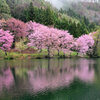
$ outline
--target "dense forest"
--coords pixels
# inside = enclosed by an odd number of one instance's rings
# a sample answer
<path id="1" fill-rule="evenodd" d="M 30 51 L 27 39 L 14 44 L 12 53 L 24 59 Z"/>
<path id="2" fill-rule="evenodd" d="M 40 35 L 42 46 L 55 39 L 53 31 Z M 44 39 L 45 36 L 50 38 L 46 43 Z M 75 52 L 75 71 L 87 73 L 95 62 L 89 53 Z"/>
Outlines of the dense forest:
<path id="1" fill-rule="evenodd" d="M 65 5 L 69 3 L 66 1 L 68 0 L 62 0 L 64 5 L 63 6 L 62 8 L 67 11 L 69 8 L 73 10 L 73 11 L 81 16 L 84 16 L 89 19 L 90 22 L 94 22 L 98 25 L 100 25 L 100 1 L 98 1 L 98 3 L 84 2 L 72 3 L 68 4 L 71 5 L 68 7 Z"/>
<path id="2" fill-rule="evenodd" d="M 96 30 L 97 26 L 96 27 L 95 23 L 90 23 L 88 19 L 84 16 L 81 16 L 73 11 L 72 9 L 68 9 L 68 11 L 62 9 L 58 10 L 50 4 L 50 3 L 43 0 L 27 0 L 29 1 L 25 0 L 0 0 L 0 19 L 5 18 L 3 19 L 7 19 L 13 17 L 17 19 L 21 20 L 25 22 L 27 22 L 31 20 L 42 24 L 58 28 L 58 29 L 62 29 L 67 30 L 73 35 L 76 37 L 78 37 L 83 34 L 89 33 L 95 30 Z"/>

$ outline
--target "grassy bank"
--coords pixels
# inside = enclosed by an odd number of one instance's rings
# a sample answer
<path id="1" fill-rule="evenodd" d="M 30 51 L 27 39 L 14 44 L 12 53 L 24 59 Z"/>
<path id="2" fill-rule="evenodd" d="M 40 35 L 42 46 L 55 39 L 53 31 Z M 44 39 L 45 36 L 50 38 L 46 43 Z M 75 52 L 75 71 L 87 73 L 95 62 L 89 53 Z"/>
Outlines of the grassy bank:
<path id="1" fill-rule="evenodd" d="M 7 52 L 7 57 L 4 52 L 0 50 L 0 59 L 9 59 L 7 60 L 14 59 L 38 59 L 49 58 L 48 56 L 48 55 L 47 51 L 43 51 L 40 53 L 37 52 L 32 54 L 19 53 L 15 52 Z M 79 55 L 77 56 L 77 53 L 75 52 L 69 53 L 71 54 L 67 53 L 64 55 L 63 52 L 60 52 L 59 57 L 56 51 L 54 54 L 54 56 L 53 54 L 50 58 L 64 58 L 77 57 L 89 57 L 87 56 L 83 56 Z"/>

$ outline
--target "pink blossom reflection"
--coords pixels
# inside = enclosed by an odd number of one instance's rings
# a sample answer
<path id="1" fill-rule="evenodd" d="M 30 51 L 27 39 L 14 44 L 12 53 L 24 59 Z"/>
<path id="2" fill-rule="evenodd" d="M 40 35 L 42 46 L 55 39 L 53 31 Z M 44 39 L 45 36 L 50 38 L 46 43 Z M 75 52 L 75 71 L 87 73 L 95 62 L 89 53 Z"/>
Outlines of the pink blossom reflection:
<path id="1" fill-rule="evenodd" d="M 87 82 L 92 82 L 94 78 L 94 69 L 92 68 L 90 68 L 89 63 L 89 61 L 85 59 L 83 60 L 84 59 L 80 60 L 79 64 L 80 63 L 79 69 L 78 67 L 75 72 L 75 76 L 79 78 L 79 79 L 84 81 Z"/>
<path id="2" fill-rule="evenodd" d="M 42 74 L 37 74 L 34 72 L 30 71 L 28 72 L 29 76 L 29 80 L 31 85 L 34 90 L 34 91 L 38 91 L 39 89 L 39 91 L 44 90 L 49 88 L 52 89 L 60 87 L 66 85 L 68 86 L 72 81 L 74 78 L 74 74 L 70 72 L 66 74 L 66 73 L 59 74 L 61 73 L 58 72 L 57 74 L 56 72 L 54 76 L 52 73 L 48 72 L 47 74 L 45 70 L 45 73 L 45 74 L 40 73 Z M 42 69 L 44 70 L 46 69 Z"/>
<path id="3" fill-rule="evenodd" d="M 48 68 L 42 66 L 41 68 L 38 68 L 32 71 L 33 70 L 28 71 L 29 80 L 30 86 L 34 92 L 43 91 L 47 90 L 48 89 L 55 89 L 60 87 L 69 86 L 70 86 L 70 85 L 76 78 L 84 82 L 88 82 L 92 83 L 94 78 L 94 73 L 95 75 L 94 70 L 92 65 L 94 65 L 88 62 L 90 61 L 83 59 L 81 59 L 76 62 L 71 63 L 71 62 L 69 63 L 65 60 L 63 63 L 64 65 L 59 64 L 59 67 L 53 65 L 53 67 L 50 65 L 52 65 L 52 61 L 49 65 L 48 63 L 49 67 L 49 71 Z"/>
<path id="4" fill-rule="evenodd" d="M 13 85 L 14 79 L 11 71 L 10 68 L 8 68 L 6 69 L 1 71 L 0 78 L 0 90 L 1 92 L 3 88 L 11 89 L 9 88 Z"/>

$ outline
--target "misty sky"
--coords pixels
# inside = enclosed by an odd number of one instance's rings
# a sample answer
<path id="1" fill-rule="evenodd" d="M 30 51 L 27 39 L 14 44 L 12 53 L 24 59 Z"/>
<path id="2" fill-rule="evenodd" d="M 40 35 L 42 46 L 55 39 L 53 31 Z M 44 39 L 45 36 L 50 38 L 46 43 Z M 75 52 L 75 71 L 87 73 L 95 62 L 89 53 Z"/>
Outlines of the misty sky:
<path id="1" fill-rule="evenodd" d="M 78 2 L 78 1 L 90 2 L 91 0 L 45 0 L 45 1 L 49 1 L 51 4 L 53 4 L 55 7 L 60 8 L 63 6 L 63 4 L 65 5 L 66 2 L 67 1 L 69 2 L 70 1 L 70 2 Z M 97 0 L 97 1 L 99 1 Z M 68 4 L 68 3 L 67 3 Z M 67 6 L 68 6 L 68 5 Z"/>
<path id="2" fill-rule="evenodd" d="M 48 1 L 52 4 L 59 9 L 60 8 L 64 5 L 62 4 L 65 4 L 66 1 L 70 2 L 68 1 L 72 2 L 81 1 L 79 0 L 46 0 L 44 1 Z"/>
<path id="3" fill-rule="evenodd" d="M 45 0 L 48 1 L 55 6 L 55 7 L 60 8 L 64 5 L 63 4 L 60 0 Z"/>

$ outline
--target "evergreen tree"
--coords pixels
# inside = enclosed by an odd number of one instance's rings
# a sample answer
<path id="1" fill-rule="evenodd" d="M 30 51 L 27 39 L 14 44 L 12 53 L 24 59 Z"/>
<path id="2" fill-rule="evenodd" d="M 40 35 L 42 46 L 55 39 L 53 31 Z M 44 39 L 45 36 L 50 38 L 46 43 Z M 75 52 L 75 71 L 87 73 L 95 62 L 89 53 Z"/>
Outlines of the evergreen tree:
<path id="1" fill-rule="evenodd" d="M 8 5 L 5 0 L 0 0 L 0 19 L 4 18 L 7 19 L 10 17 L 10 9 Z"/>
<path id="2" fill-rule="evenodd" d="M 65 30 L 68 30 L 69 24 L 68 20 L 64 18 L 62 19 L 58 19 L 60 18 L 56 19 L 55 26 L 57 28 Z"/>
<path id="3" fill-rule="evenodd" d="M 33 7 L 33 3 L 31 2 L 29 7 L 28 10 L 28 20 L 27 18 L 28 21 L 32 20 L 32 22 L 35 18 L 35 8 Z"/>
<path id="4" fill-rule="evenodd" d="M 89 23 L 89 28 L 90 30 L 89 29 L 90 32 L 98 30 L 97 29 L 96 24 L 95 23 L 91 23 L 90 25 Z"/>
<path id="5" fill-rule="evenodd" d="M 5 0 L 0 0 L 0 13 L 10 14 L 10 9 L 8 5 Z"/>
<path id="6" fill-rule="evenodd" d="M 78 34 L 76 33 L 77 27 L 77 25 L 74 21 L 73 23 L 70 19 L 69 24 L 69 29 L 68 29 L 71 34 L 75 37 L 78 37 Z"/>
<path id="7" fill-rule="evenodd" d="M 88 26 L 89 25 L 89 21 L 84 15 L 83 21 L 84 19 L 84 23 Z"/>
<path id="8" fill-rule="evenodd" d="M 42 9 L 37 8 L 36 12 L 36 16 L 35 21 L 42 24 L 45 24 L 45 18 L 46 18 L 45 14 L 45 10 L 41 8 Z"/>
<path id="9" fill-rule="evenodd" d="M 85 22 L 81 22 L 81 29 L 80 30 L 81 34 L 85 34 L 89 33 L 87 27 L 84 23 Z"/>
<path id="10" fill-rule="evenodd" d="M 45 15 L 45 25 L 53 25 L 54 23 L 54 14 L 52 10 L 48 7 L 46 10 Z"/>

